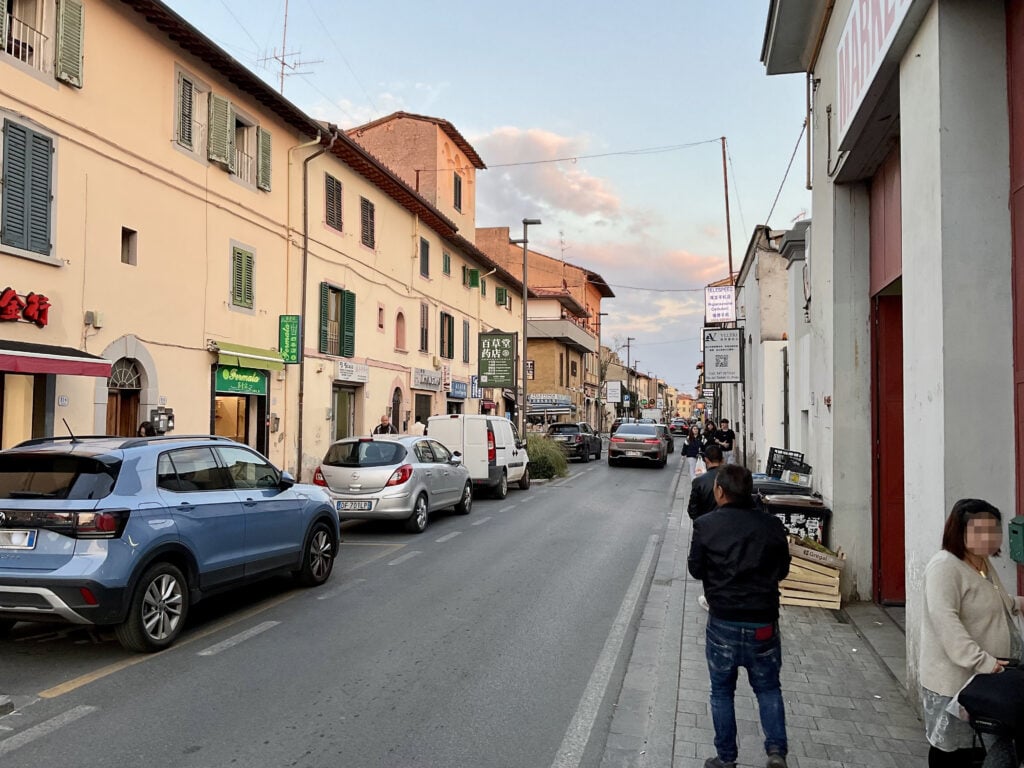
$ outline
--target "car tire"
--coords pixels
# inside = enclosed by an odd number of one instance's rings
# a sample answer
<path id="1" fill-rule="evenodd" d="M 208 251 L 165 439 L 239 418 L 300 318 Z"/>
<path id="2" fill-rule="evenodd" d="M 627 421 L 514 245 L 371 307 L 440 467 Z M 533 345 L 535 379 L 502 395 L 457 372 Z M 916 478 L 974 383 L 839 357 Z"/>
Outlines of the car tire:
<path id="1" fill-rule="evenodd" d="M 427 498 L 426 494 L 420 494 L 417 498 L 414 505 L 414 509 L 412 513 L 405 523 L 405 530 L 410 533 L 421 534 L 427 527 L 429 515 L 429 510 Z"/>
<path id="2" fill-rule="evenodd" d="M 160 562 L 147 569 L 139 580 L 131 599 L 125 621 L 115 627 L 115 635 L 125 649 L 137 652 L 156 652 L 169 647 L 177 638 L 184 626 L 189 607 L 189 587 L 183 574 L 176 566 L 167 562 Z"/>
<path id="3" fill-rule="evenodd" d="M 612 458 L 610 455 L 607 460 L 608 467 L 612 467 L 617 465 L 617 460 Z"/>
<path id="4" fill-rule="evenodd" d="M 13 628 L 16 622 L 15 620 L 5 619 L 0 619 L 0 639 L 8 636 Z"/>
<path id="5" fill-rule="evenodd" d="M 531 480 L 529 470 L 529 468 L 526 468 L 523 474 L 518 482 L 519 489 L 524 490 L 528 490 L 531 484 Z"/>
<path id="6" fill-rule="evenodd" d="M 507 473 L 503 470 L 498 483 L 493 491 L 493 496 L 498 499 L 502 499 L 506 498 L 508 491 L 508 482 Z"/>
<path id="7" fill-rule="evenodd" d="M 337 552 L 337 547 L 329 526 L 323 522 L 319 522 L 313 528 L 308 538 L 303 554 L 302 566 L 298 573 L 298 578 L 303 585 L 309 587 L 319 586 L 328 580 L 332 572 Z"/>
<path id="8" fill-rule="evenodd" d="M 662 469 L 666 467 L 667 462 L 667 458 L 664 458 L 660 460 L 656 463 L 657 468 Z"/>
<path id="9" fill-rule="evenodd" d="M 470 514 L 472 507 L 472 484 L 468 481 L 464 488 L 460 501 L 455 505 L 454 509 L 457 514 L 464 515 Z"/>

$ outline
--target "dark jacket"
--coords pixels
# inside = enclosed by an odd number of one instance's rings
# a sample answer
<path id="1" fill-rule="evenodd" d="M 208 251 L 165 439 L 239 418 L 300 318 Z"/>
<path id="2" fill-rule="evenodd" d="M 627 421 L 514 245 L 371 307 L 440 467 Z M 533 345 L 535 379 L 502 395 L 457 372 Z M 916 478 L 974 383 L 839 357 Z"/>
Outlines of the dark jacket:
<path id="1" fill-rule="evenodd" d="M 750 508 L 724 506 L 694 520 L 692 541 L 688 561 L 688 570 L 693 577 L 702 580 L 711 615 L 726 621 L 769 623 L 777 621 L 779 614 L 779 583 L 789 573 L 790 559 L 786 532 L 781 521 L 775 516 Z"/>
<path id="2" fill-rule="evenodd" d="M 686 436 L 682 452 L 684 456 L 695 458 L 703 453 L 703 444 L 699 437 L 695 438 L 688 436 Z"/>
<path id="3" fill-rule="evenodd" d="M 718 466 L 708 467 L 705 473 L 695 478 L 692 483 L 688 505 L 688 514 L 691 519 L 695 520 L 699 517 L 714 510 L 717 506 L 713 493 L 713 489 Z"/>

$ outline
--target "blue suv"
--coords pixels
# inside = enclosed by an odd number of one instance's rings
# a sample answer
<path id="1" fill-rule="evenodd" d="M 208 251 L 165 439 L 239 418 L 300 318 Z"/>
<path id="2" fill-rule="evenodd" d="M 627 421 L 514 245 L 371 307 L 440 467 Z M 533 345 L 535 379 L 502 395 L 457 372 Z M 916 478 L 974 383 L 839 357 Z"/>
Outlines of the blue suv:
<path id="1" fill-rule="evenodd" d="M 311 485 L 300 485 L 248 446 L 217 436 L 133 438 L 87 437 L 33 439 L 0 453 L 0 636 L 8 633 L 16 621 L 58 621 L 84 625 L 112 625 L 123 647 L 147 653 L 168 647 L 182 631 L 190 606 L 210 593 L 283 572 L 294 573 L 303 584 L 316 587 L 329 579 L 339 547 L 339 520 L 324 490 Z"/>

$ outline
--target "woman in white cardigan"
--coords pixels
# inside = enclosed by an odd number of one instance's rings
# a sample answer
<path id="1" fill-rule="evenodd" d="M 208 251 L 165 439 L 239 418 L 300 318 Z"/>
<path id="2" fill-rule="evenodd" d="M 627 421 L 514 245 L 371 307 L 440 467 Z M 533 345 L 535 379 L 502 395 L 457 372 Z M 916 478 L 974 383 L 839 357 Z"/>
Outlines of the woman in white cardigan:
<path id="1" fill-rule="evenodd" d="M 945 707 L 974 674 L 1001 673 L 1007 659 L 1019 660 L 1024 649 L 1016 621 L 1021 612 L 1021 598 L 1007 594 L 988 558 L 999 553 L 1002 543 L 1001 513 L 992 505 L 979 499 L 962 499 L 955 504 L 945 524 L 941 550 L 927 564 L 924 577 L 924 604 L 919 667 L 926 732 L 930 745 L 928 768 L 970 766 L 974 736 L 969 724 L 948 713 Z M 1012 739 L 986 738 L 987 755 L 983 768 L 1017 768 Z"/>

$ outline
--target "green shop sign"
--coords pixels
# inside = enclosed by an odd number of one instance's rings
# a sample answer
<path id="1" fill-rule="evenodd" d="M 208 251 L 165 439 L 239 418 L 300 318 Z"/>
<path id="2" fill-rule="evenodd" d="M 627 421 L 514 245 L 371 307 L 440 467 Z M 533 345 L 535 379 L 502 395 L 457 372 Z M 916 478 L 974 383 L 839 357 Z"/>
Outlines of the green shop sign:
<path id="1" fill-rule="evenodd" d="M 278 349 L 285 364 L 296 364 L 300 362 L 300 315 L 280 315 L 279 320 L 279 342 Z"/>
<path id="2" fill-rule="evenodd" d="M 267 377 L 265 372 L 258 370 L 246 368 L 221 366 L 216 371 L 216 389 L 217 393 L 223 393 L 266 396 L 267 392 Z"/>
<path id="3" fill-rule="evenodd" d="M 478 334 L 478 365 L 479 385 L 484 388 L 511 388 L 516 386 L 517 333 L 505 333 L 494 332 Z"/>

